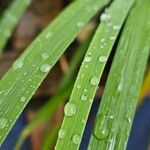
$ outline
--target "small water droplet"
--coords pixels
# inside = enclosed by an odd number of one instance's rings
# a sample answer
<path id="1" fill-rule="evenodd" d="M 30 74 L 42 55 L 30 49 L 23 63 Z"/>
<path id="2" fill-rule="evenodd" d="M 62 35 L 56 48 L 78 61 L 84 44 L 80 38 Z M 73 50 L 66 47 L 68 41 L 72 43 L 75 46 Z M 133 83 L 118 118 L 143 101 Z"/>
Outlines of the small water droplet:
<path id="1" fill-rule="evenodd" d="M 7 122 L 7 119 L 3 118 L 0 118 L 0 129 L 2 129 L 6 126 Z"/>
<path id="2" fill-rule="evenodd" d="M 115 36 L 110 36 L 110 40 L 113 41 L 115 40 Z"/>
<path id="3" fill-rule="evenodd" d="M 81 100 L 85 101 L 86 99 L 87 101 L 87 96 L 83 94 L 81 97 Z"/>
<path id="4" fill-rule="evenodd" d="M 77 27 L 83 27 L 84 25 L 84 23 L 83 22 L 79 22 L 75 25 L 77 25 Z"/>
<path id="5" fill-rule="evenodd" d="M 105 41 L 104 37 L 102 40 L 101 38 L 101 42 L 105 42 Z"/>
<path id="6" fill-rule="evenodd" d="M 80 144 L 81 138 L 78 134 L 74 134 L 72 138 L 73 143 L 76 144 Z"/>
<path id="7" fill-rule="evenodd" d="M 65 138 L 66 134 L 67 134 L 66 130 L 62 129 L 60 129 L 58 133 L 58 137 L 62 139 Z"/>
<path id="8" fill-rule="evenodd" d="M 41 73 L 42 72 L 46 72 L 44 73 L 49 72 L 50 68 L 51 70 L 51 65 L 47 64 L 43 64 L 40 68 Z"/>
<path id="9" fill-rule="evenodd" d="M 123 88 L 123 85 L 121 81 L 118 86 L 118 91 L 120 91 L 121 92 Z"/>
<path id="10" fill-rule="evenodd" d="M 95 86 L 97 86 L 99 83 L 99 78 L 95 76 L 93 76 L 90 81 L 91 84 Z"/>
<path id="11" fill-rule="evenodd" d="M 113 25 L 113 29 L 115 30 L 119 30 L 120 29 L 120 25 Z"/>
<path id="12" fill-rule="evenodd" d="M 108 12 L 104 12 L 100 17 L 100 20 L 106 22 L 108 22 L 110 19 L 111 18 L 109 13 Z"/>
<path id="13" fill-rule="evenodd" d="M 89 99 L 89 102 L 92 103 L 93 101 L 93 99 Z"/>
<path id="14" fill-rule="evenodd" d="M 81 87 L 81 85 L 77 85 L 77 89 L 80 89 Z"/>
<path id="15" fill-rule="evenodd" d="M 18 59 L 15 63 L 14 61 L 13 67 L 15 70 L 18 69 L 22 68 L 23 64 L 23 62 L 19 60 Z"/>
<path id="16" fill-rule="evenodd" d="M 69 102 L 65 105 L 64 112 L 66 116 L 73 116 L 76 112 L 77 110 L 76 105 L 70 102 Z"/>
<path id="17" fill-rule="evenodd" d="M 85 62 L 90 62 L 91 60 L 91 56 L 86 56 L 85 58 Z"/>
<path id="18" fill-rule="evenodd" d="M 25 96 L 21 97 L 20 101 L 21 99 L 21 102 L 23 102 L 27 99 L 24 97 Z"/>
<path id="19" fill-rule="evenodd" d="M 112 115 L 108 118 L 113 119 L 115 117 Z"/>
<path id="20" fill-rule="evenodd" d="M 49 59 L 47 58 L 49 57 L 48 53 L 44 52 L 46 53 L 42 53 L 41 56 L 43 60 Z"/>
<path id="21" fill-rule="evenodd" d="M 50 38 L 53 34 L 50 32 L 48 33 L 47 33 L 45 37 L 46 39 Z"/>
<path id="22" fill-rule="evenodd" d="M 101 63 L 105 63 L 107 61 L 107 57 L 105 56 L 100 56 L 99 59 L 100 64 Z"/>
<path id="23" fill-rule="evenodd" d="M 85 94 L 88 90 L 86 89 L 84 89 Z"/>

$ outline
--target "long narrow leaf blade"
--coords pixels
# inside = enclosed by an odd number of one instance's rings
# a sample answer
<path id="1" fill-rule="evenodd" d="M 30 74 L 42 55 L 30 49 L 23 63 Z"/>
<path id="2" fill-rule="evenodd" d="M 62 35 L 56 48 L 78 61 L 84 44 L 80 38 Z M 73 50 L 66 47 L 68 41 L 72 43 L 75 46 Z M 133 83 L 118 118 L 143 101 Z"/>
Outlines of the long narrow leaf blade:
<path id="1" fill-rule="evenodd" d="M 86 51 L 89 45 L 90 41 L 92 37 L 90 36 L 87 40 L 82 43 L 78 48 L 77 51 L 73 57 L 70 63 L 68 72 L 67 72 L 61 80 L 58 91 L 57 90 L 56 95 L 52 96 L 48 101 L 38 112 L 33 120 L 27 124 L 27 125 L 23 130 L 21 134 L 18 139 L 16 146 L 16 149 L 19 149 L 24 141 L 29 135 L 32 131 L 34 131 L 39 124 L 44 121 L 52 117 L 53 114 L 56 110 L 59 104 L 65 100 L 68 99 L 71 93 L 73 87 L 74 75 L 77 68 L 79 64 L 83 58 Z"/>
<path id="2" fill-rule="evenodd" d="M 1 53 L 7 41 L 11 34 L 11 33 L 15 27 L 18 22 L 20 18 L 23 14 L 26 9 L 32 0 L 14 0 L 12 3 L 6 10 L 2 16 L 2 18 L 0 20 L 0 53 Z"/>
<path id="3" fill-rule="evenodd" d="M 100 0 L 102 1 L 96 0 L 93 4 L 93 0 L 77 0 L 70 5 L 54 22 L 43 31 L 40 35 L 27 49 L 18 60 L 14 63 L 12 68 L 8 72 L 0 82 L 0 101 L 1 105 L 0 110 L 1 114 L 0 115 L 0 144 L 2 142 L 15 122 L 19 115 L 26 105 L 36 90 L 48 73 L 52 67 L 56 62 L 68 46 L 74 39 L 81 29 L 98 10 L 103 6 L 104 6 L 107 0 Z"/>
<path id="4" fill-rule="evenodd" d="M 68 150 L 73 149 L 77 149 L 79 146 L 86 123 L 87 119 L 92 103 L 98 84 L 107 60 L 116 38 L 128 12 L 134 2 L 134 0 L 116 0 L 112 5 L 108 11 L 104 14 L 101 16 L 102 23 L 97 30 L 97 31 L 91 43 L 79 72 L 75 85 L 70 98 L 69 103 L 65 106 L 64 113 L 65 111 L 65 116 L 63 122 L 63 123 L 59 132 L 59 135 L 56 147 L 56 149 L 64 149 Z"/>
<path id="5" fill-rule="evenodd" d="M 150 44 L 150 27 L 149 18 L 150 10 L 149 8 L 150 4 L 150 0 L 139 0 L 136 5 L 131 12 L 128 19 L 126 24 L 115 56 L 106 87 L 102 100 L 97 118 L 96 124 L 90 146 L 91 149 L 97 150 L 102 149 L 121 150 L 125 150 L 134 114 L 138 97 L 139 91 L 142 81 L 146 65 L 149 52 Z"/>

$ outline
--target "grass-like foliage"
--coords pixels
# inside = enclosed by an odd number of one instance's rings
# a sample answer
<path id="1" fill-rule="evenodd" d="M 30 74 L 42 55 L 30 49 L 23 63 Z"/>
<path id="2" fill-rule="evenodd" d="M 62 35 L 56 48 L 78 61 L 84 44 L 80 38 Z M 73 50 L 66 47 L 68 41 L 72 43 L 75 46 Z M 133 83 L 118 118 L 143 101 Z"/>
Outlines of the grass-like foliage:
<path id="1" fill-rule="evenodd" d="M 148 0 L 142 1 L 144 0 L 139 0 L 131 12 L 128 18 L 119 43 L 115 57 L 113 63 L 102 100 L 101 105 L 97 117 L 95 128 L 93 132 L 93 138 L 92 136 L 90 147 L 95 150 L 102 149 L 115 149 L 119 150 L 121 149 L 125 149 L 128 140 L 129 132 L 131 127 L 136 105 L 140 88 L 142 82 L 145 69 L 147 63 L 147 59 L 149 54 L 150 40 L 150 29 L 149 18 L 150 8 L 149 10 L 150 1 Z"/>
<path id="2" fill-rule="evenodd" d="M 56 94 L 52 96 L 48 102 L 41 108 L 32 122 L 30 122 L 22 132 L 15 148 L 19 149 L 26 138 L 40 123 L 47 120 L 52 117 L 59 104 L 70 97 L 69 101 L 64 108 L 64 118 L 59 131 L 57 125 L 54 130 L 46 135 L 42 147 L 44 149 L 50 149 L 54 144 L 58 131 L 58 138 L 55 149 L 60 150 L 75 150 L 79 148 L 83 133 L 96 91 L 106 64 L 112 49 L 118 37 L 119 43 L 115 52 L 115 55 L 97 116 L 95 126 L 90 140 L 89 149 L 96 150 L 102 149 L 103 150 L 125 150 L 136 106 L 136 102 L 142 81 L 148 58 L 150 45 L 150 25 L 149 20 L 150 8 L 150 0 L 75 0 L 33 41 L 25 51 L 13 64 L 4 77 L 0 80 L 0 144 L 2 144 L 13 125 L 35 92 L 51 69 L 67 48 L 76 37 L 81 30 L 98 11 L 104 7 L 107 7 L 100 17 L 100 22 L 92 40 L 89 38 L 80 46 L 72 58 L 68 71 L 64 76 L 58 87 Z M 15 0 L 7 9 L 1 19 L 0 24 L 0 52 L 1 52 L 18 21 L 27 6 L 29 5 L 31 0 Z M 82 59 L 83 60 L 75 82 L 75 72 Z M 119 32 L 121 38 L 119 39 Z"/>
<path id="3" fill-rule="evenodd" d="M 12 32 L 19 20 L 22 15 L 32 0 L 14 0 L 12 3 L 6 10 L 3 14 L 2 18 L 0 20 L 0 53 L 1 53 L 6 43 Z"/>
<path id="4" fill-rule="evenodd" d="M 130 0 L 126 1 L 122 0 L 115 0 L 113 4 L 111 5 L 110 9 L 107 9 L 106 12 L 101 15 L 101 23 L 97 30 L 84 59 L 81 67 L 73 90 L 70 99 L 68 103 L 65 107 L 65 115 L 62 126 L 59 132 L 58 143 L 57 141 L 56 149 L 64 149 L 68 150 L 72 148 L 77 149 L 79 146 L 86 123 L 87 119 L 92 103 L 95 94 L 98 86 L 99 81 L 108 58 L 116 38 L 123 23 L 134 1 L 135 0 Z"/>
<path id="5" fill-rule="evenodd" d="M 70 5 L 54 22 L 43 31 L 40 35 L 14 63 L 7 73 L 0 82 L 0 101 L 1 105 L 0 110 L 1 114 L 0 121 L 1 128 L 0 133 L 0 142 L 1 144 L 8 133 L 22 111 L 34 93 L 48 73 L 65 50 L 74 39 L 81 29 L 99 9 L 106 4 L 106 0 L 101 1 L 97 0 L 93 3 L 93 0 L 77 0 Z"/>

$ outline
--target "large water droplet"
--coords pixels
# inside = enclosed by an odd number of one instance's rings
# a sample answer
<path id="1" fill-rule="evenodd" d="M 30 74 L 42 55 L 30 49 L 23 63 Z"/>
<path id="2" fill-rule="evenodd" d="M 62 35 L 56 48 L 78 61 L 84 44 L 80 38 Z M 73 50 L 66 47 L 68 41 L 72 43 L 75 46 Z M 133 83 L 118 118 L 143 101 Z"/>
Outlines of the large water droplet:
<path id="1" fill-rule="evenodd" d="M 72 138 L 73 143 L 76 144 L 80 144 L 81 138 L 78 134 L 74 134 Z"/>
<path id="2" fill-rule="evenodd" d="M 101 114 L 97 116 L 97 119 L 96 124 L 94 130 L 94 135 L 97 139 L 102 140 L 106 138 L 107 138 L 108 134 L 108 129 L 106 125 L 106 116 L 102 114 Z"/>
<path id="3" fill-rule="evenodd" d="M 105 56 L 100 56 L 99 58 L 99 62 L 104 63 L 107 61 L 107 57 Z"/>
<path id="4" fill-rule="evenodd" d="M 43 64 L 40 68 L 41 72 L 46 72 L 44 73 L 49 72 L 50 68 L 51 70 L 51 65 L 47 64 Z"/>
<path id="5" fill-rule="evenodd" d="M 62 129 L 60 129 L 58 135 L 58 137 L 62 139 L 65 138 L 66 134 L 67 134 L 66 130 Z"/>
<path id="6" fill-rule="evenodd" d="M 7 122 L 7 119 L 3 118 L 0 118 L 0 129 L 2 129 L 6 126 Z"/>
<path id="7" fill-rule="evenodd" d="M 76 105 L 70 102 L 69 102 L 65 105 L 64 112 L 66 116 L 73 116 L 76 112 L 77 110 Z"/>
<path id="8" fill-rule="evenodd" d="M 90 81 L 91 84 L 95 86 L 97 86 L 99 83 L 99 78 L 95 76 L 93 76 Z"/>

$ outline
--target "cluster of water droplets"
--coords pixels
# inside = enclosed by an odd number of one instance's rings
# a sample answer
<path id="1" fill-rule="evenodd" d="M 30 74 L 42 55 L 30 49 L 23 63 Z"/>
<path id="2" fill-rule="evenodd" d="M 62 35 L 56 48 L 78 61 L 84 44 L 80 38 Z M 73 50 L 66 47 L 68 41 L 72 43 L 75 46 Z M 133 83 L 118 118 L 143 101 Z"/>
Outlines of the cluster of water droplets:
<path id="1" fill-rule="evenodd" d="M 23 61 L 22 60 L 18 60 L 14 62 L 13 67 L 15 70 L 18 69 L 22 68 L 23 64 Z"/>

